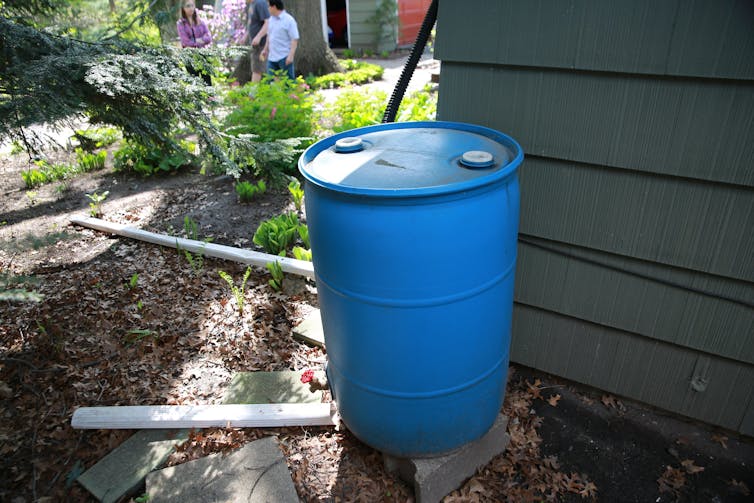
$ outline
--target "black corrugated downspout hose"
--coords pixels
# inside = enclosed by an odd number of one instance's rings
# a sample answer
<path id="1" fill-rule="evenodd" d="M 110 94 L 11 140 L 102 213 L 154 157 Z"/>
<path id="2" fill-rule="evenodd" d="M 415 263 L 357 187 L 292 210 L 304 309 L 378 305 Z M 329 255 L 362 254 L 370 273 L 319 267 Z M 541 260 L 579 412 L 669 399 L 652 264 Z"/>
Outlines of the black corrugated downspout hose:
<path id="1" fill-rule="evenodd" d="M 412 76 L 414 72 L 428 40 L 433 26 L 437 18 L 438 0 L 432 0 L 421 26 L 420 30 L 415 41 L 411 52 L 389 101 L 382 119 L 382 123 L 389 123 L 394 122 L 400 105 Z"/>

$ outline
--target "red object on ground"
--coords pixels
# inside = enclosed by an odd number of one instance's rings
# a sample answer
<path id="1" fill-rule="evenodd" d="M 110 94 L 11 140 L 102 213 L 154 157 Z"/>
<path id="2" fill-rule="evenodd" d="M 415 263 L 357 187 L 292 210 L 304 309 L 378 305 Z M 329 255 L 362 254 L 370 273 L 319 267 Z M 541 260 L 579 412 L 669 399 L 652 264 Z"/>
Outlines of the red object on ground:
<path id="1" fill-rule="evenodd" d="M 307 370 L 302 373 L 301 380 L 302 383 L 308 383 L 313 380 L 314 375 L 314 371 L 312 370 Z"/>

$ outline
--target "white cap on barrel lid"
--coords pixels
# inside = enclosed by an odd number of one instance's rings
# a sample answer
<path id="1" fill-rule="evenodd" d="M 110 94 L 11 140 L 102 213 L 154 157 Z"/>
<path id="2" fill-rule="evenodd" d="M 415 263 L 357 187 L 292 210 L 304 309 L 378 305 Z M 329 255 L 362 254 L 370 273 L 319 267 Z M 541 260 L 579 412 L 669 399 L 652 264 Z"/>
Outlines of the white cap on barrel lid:
<path id="1" fill-rule="evenodd" d="M 494 157 L 490 152 L 475 150 L 464 152 L 461 158 L 461 163 L 469 167 L 488 167 L 494 165 Z"/>
<path id="2" fill-rule="evenodd" d="M 345 153 L 350 152 L 354 152 L 359 151 L 363 149 L 363 142 L 361 138 L 355 137 L 343 137 L 345 138 L 338 139 L 335 143 L 335 151 Z"/>

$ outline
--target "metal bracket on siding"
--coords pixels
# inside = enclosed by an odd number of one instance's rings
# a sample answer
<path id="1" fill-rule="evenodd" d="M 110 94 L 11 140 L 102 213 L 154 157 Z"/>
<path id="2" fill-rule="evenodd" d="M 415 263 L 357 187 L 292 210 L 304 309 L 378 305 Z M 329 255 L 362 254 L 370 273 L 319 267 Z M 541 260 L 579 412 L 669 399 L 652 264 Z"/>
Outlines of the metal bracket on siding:
<path id="1" fill-rule="evenodd" d="M 706 390 L 709 383 L 709 369 L 711 362 L 711 358 L 707 356 L 702 356 L 700 355 L 697 360 L 690 382 L 690 388 L 694 391 L 699 392 L 703 392 Z"/>

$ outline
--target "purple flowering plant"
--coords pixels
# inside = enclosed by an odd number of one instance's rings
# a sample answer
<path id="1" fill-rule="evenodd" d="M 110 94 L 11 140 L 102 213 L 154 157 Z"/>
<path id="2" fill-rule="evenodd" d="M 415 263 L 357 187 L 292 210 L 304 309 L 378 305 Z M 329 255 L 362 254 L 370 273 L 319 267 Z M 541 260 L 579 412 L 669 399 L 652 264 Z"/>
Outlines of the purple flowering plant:
<path id="1" fill-rule="evenodd" d="M 208 28 L 212 35 L 214 45 L 220 47 L 226 47 L 244 43 L 247 34 L 245 20 L 246 0 L 223 0 L 220 11 L 216 11 L 211 5 L 205 5 L 202 9 L 202 17 L 206 21 Z"/>

